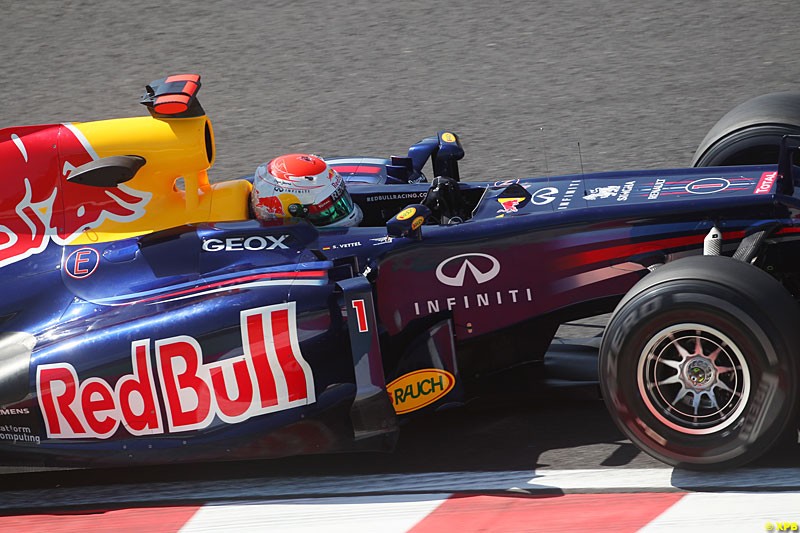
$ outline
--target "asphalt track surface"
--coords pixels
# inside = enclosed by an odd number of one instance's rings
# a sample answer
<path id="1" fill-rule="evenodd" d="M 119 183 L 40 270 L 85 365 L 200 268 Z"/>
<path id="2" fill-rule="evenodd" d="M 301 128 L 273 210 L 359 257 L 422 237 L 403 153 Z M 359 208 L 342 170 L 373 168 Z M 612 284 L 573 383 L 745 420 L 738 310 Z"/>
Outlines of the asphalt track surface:
<path id="1" fill-rule="evenodd" d="M 489 180 L 588 171 L 686 166 L 709 127 L 731 107 L 755 95 L 798 88 L 800 77 L 798 4 L 791 1 L 705 1 L 642 2 L 573 0 L 484 2 L 344 1 L 89 2 L 67 1 L 8 2 L 0 0 L 1 123 L 5 125 L 84 120 L 141 115 L 145 110 L 137 102 L 145 82 L 173 73 L 198 72 L 204 76 L 200 99 L 214 122 L 218 151 L 212 179 L 221 180 L 251 173 L 259 163 L 284 152 L 306 151 L 327 155 L 401 155 L 412 142 L 445 128 L 460 133 L 467 155 L 460 168 L 466 180 Z M 4 487 L 37 489 L 107 482 L 151 483 L 157 480 L 237 479 L 257 476 L 373 474 L 475 470 L 501 472 L 535 469 L 652 468 L 660 465 L 625 442 L 593 395 L 557 392 L 531 399 L 501 398 L 495 408 L 477 407 L 412 424 L 394 456 L 296 459 L 245 465 L 101 472 L 92 475 L 69 473 L 3 476 Z M 800 466 L 793 453 L 772 454 L 756 466 L 783 468 Z"/>
<path id="2" fill-rule="evenodd" d="M 219 160 L 212 174 L 220 180 L 251 173 L 260 161 L 291 151 L 311 151 L 321 154 L 401 154 L 415 141 L 446 127 L 460 134 L 467 153 L 461 174 L 469 179 L 494 179 L 580 171 L 582 158 L 585 171 L 669 167 L 688 164 L 696 147 L 712 124 L 735 104 L 760 93 L 797 89 L 800 78 L 797 59 L 799 10 L 796 2 L 578 0 L 479 2 L 380 0 L 321 0 L 180 2 L 168 1 L 66 1 L 4 2 L 0 22 L 3 96 L 0 100 L 0 122 L 11 124 L 133 116 L 145 112 L 138 102 L 144 83 L 171 73 L 189 71 L 203 74 L 202 102 L 215 123 Z"/>

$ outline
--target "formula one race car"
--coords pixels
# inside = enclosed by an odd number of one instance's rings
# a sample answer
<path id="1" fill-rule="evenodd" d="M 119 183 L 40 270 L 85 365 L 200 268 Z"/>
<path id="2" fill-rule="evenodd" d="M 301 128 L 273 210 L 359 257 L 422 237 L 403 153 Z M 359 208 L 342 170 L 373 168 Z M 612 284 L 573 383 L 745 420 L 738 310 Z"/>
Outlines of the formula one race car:
<path id="1" fill-rule="evenodd" d="M 480 183 L 459 181 L 458 162 L 465 155 L 457 135 L 445 131 L 414 144 L 404 158 L 329 158 L 365 215 L 359 228 L 317 228 L 302 217 L 267 224 L 251 218 L 248 179 L 209 183 L 207 171 L 214 161 L 214 133 L 198 101 L 199 75 L 177 75 L 149 84 L 143 99 L 150 117 L 0 129 L 0 162 L 5 186 L 0 199 L 0 277 L 6 292 L 0 306 L 0 449 L 5 463 L 115 465 L 230 459 L 392 448 L 401 418 L 463 402 L 482 377 L 504 369 L 540 364 L 560 322 L 615 310 L 601 346 L 599 379 L 612 416 L 635 444 L 668 463 L 700 468 L 733 466 L 757 457 L 793 424 L 798 387 L 798 251 L 800 203 L 792 160 L 800 130 L 800 95 L 769 95 L 734 110 L 717 125 L 698 151 L 696 166 L 780 162 L 772 165 L 606 173 Z M 429 182 L 423 171 L 429 160 L 435 177 Z"/>

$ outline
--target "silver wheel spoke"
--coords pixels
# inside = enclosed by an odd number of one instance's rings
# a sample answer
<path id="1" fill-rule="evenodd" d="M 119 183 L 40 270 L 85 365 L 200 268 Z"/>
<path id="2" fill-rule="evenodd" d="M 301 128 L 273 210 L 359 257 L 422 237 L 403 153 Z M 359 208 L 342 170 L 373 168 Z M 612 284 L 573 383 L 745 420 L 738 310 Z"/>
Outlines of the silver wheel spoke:
<path id="1" fill-rule="evenodd" d="M 669 377 L 657 383 L 659 386 L 663 385 L 676 384 L 680 384 L 681 382 L 679 377 L 679 373 Z"/>
<path id="2" fill-rule="evenodd" d="M 715 383 L 714 388 L 720 388 L 728 392 L 732 393 L 736 392 L 728 386 L 725 382 L 719 381 Z"/>
<path id="3" fill-rule="evenodd" d="M 716 396 L 713 391 L 713 388 L 705 393 L 708 398 L 709 398 L 711 405 L 712 408 L 718 411 L 720 408 L 716 398 Z"/>
<path id="4" fill-rule="evenodd" d="M 706 324 L 687 322 L 670 325 L 652 336 L 642 348 L 638 362 L 637 379 L 641 396 L 649 412 L 666 426 L 681 433 L 693 435 L 708 435 L 722 430 L 739 420 L 752 393 L 750 373 L 745 355 L 741 350 L 725 333 Z"/>
<path id="5" fill-rule="evenodd" d="M 670 337 L 673 341 L 673 342 L 672 346 L 676 349 L 683 360 L 687 359 L 691 357 L 691 355 L 685 348 L 681 346 L 679 342 L 674 339 L 674 337 L 670 336 Z"/>
<path id="6" fill-rule="evenodd" d="M 658 361 L 662 364 L 680 371 L 681 367 L 681 363 L 682 362 L 665 359 Z"/>
<path id="7" fill-rule="evenodd" d="M 710 354 L 709 353 L 708 358 L 713 362 L 711 363 L 715 363 L 717 358 L 721 352 L 722 351 L 722 347 L 720 346 Z"/>
<path id="8" fill-rule="evenodd" d="M 694 415 L 697 416 L 698 414 L 699 408 L 703 394 L 704 393 L 699 393 L 695 392 L 694 391 L 693 396 L 692 406 L 694 410 Z"/>
<path id="9" fill-rule="evenodd" d="M 682 388 L 680 389 L 672 402 L 673 405 L 675 405 L 689 393 L 692 392 L 691 390 L 686 388 L 682 386 Z"/>

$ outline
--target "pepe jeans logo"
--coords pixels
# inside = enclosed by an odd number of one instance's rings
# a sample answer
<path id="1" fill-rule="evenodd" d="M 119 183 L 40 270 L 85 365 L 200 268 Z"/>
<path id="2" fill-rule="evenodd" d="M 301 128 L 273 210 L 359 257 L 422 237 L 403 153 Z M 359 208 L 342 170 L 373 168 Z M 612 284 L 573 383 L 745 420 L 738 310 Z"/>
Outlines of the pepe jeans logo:
<path id="1" fill-rule="evenodd" d="M 468 253 L 454 256 L 443 261 L 437 266 L 435 274 L 437 278 L 442 284 L 455 287 L 463 287 L 465 282 L 466 276 L 468 271 L 477 284 L 483 284 L 495 278 L 500 273 L 500 265 L 498 260 L 491 255 L 480 253 Z M 453 275 L 454 268 L 456 271 Z"/>

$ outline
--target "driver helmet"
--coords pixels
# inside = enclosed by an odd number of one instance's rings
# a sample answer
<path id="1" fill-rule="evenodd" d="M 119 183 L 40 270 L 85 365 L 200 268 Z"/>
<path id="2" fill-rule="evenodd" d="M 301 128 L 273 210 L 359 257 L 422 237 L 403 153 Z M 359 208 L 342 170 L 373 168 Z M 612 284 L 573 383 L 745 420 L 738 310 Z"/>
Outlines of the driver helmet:
<path id="1" fill-rule="evenodd" d="M 334 227 L 346 227 L 359 225 L 364 215 L 358 205 L 354 204 L 341 176 L 323 160 L 318 156 L 307 154 L 288 154 L 276 158 L 259 166 L 254 174 L 254 184 L 251 195 L 251 205 L 257 219 L 264 221 L 289 218 L 293 216 L 304 217 L 317 226 Z"/>

